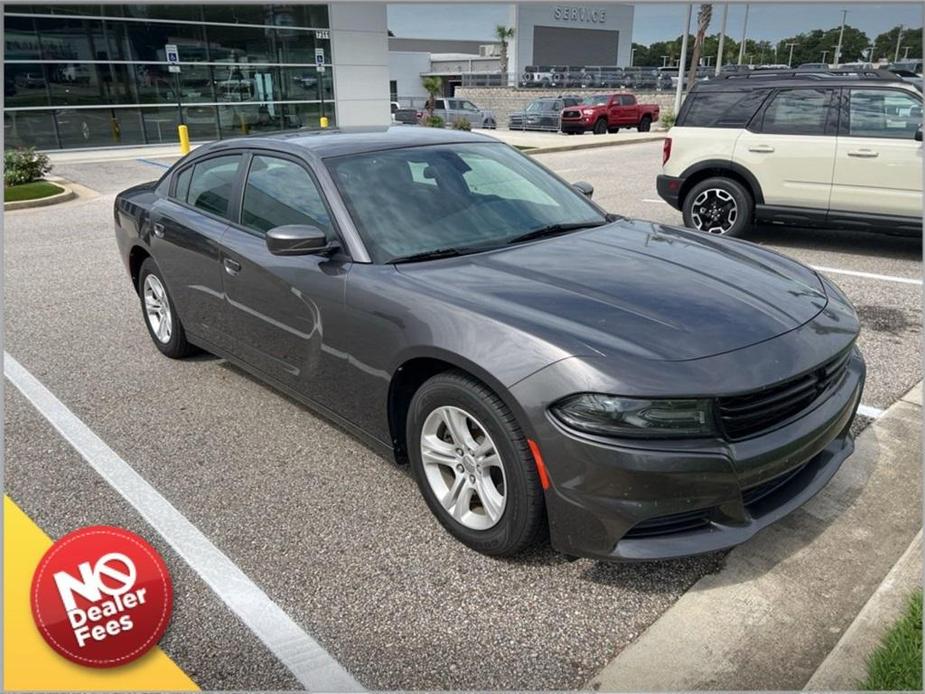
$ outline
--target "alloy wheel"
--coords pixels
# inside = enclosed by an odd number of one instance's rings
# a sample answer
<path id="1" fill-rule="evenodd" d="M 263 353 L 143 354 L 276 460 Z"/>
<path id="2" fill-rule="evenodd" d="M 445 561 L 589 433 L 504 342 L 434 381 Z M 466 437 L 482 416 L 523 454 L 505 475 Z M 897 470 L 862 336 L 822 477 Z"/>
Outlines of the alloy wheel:
<path id="1" fill-rule="evenodd" d="M 732 194 L 722 188 L 710 188 L 701 192 L 694 200 L 691 211 L 691 219 L 698 230 L 714 234 L 725 234 L 734 226 L 738 218 L 738 207 Z"/>
<path id="2" fill-rule="evenodd" d="M 444 406 L 434 409 L 426 419 L 421 430 L 420 445 L 424 473 L 429 486 L 438 502 L 458 523 L 471 530 L 486 530 L 495 526 L 500 520 L 505 510 L 507 498 L 507 486 L 503 462 L 496 446 L 484 426 L 470 413 L 454 406 Z"/>
<path id="3" fill-rule="evenodd" d="M 150 274 L 144 279 L 143 290 L 143 296 L 146 318 L 152 331 L 158 340 L 164 344 L 169 343 L 172 335 L 172 317 L 168 299 L 163 285 L 157 276 Z"/>

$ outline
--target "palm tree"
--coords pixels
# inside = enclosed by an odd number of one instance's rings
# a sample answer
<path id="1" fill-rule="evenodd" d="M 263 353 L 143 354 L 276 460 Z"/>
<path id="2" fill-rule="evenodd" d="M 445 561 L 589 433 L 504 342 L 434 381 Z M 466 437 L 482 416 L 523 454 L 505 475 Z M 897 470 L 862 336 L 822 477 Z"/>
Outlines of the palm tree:
<path id="1" fill-rule="evenodd" d="M 506 27 L 502 25 L 497 25 L 495 30 L 496 36 L 500 43 L 500 49 L 499 62 L 502 86 L 508 86 L 508 41 L 514 36 L 515 30 L 513 27 Z"/>
<path id="2" fill-rule="evenodd" d="M 701 4 L 697 16 L 698 25 L 694 43 L 693 52 L 687 82 L 688 88 L 692 87 L 695 81 L 706 33 L 712 17 L 712 4 Z"/>
<path id="3" fill-rule="evenodd" d="M 435 106 L 435 100 L 437 96 L 443 92 L 443 78 L 436 76 L 428 76 L 422 78 L 422 87 L 428 92 L 429 96 L 426 106 L 429 119 L 433 117 L 433 113 Z"/>

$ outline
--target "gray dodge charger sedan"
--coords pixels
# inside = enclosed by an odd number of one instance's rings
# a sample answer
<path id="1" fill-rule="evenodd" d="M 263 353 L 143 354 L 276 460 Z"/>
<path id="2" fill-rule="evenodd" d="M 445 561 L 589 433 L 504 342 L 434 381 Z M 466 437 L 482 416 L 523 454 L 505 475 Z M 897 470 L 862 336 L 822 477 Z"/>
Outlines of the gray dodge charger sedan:
<path id="1" fill-rule="evenodd" d="M 116 238 L 153 343 L 164 355 L 178 359 L 199 348 L 224 357 L 347 429 L 384 454 L 410 464 L 426 503 L 449 533 L 486 555 L 509 555 L 545 538 L 567 555 L 629 560 L 668 558 L 725 548 L 747 539 L 808 500 L 828 482 L 854 447 L 849 431 L 863 387 L 866 366 L 855 343 L 860 325 L 853 307 L 834 284 L 805 266 L 756 245 L 608 214 L 591 201 L 588 184 L 569 185 L 526 156 L 490 137 L 439 129 L 398 128 L 380 131 L 300 133 L 225 141 L 201 147 L 168 170 L 159 181 L 125 190 L 115 201 Z"/>

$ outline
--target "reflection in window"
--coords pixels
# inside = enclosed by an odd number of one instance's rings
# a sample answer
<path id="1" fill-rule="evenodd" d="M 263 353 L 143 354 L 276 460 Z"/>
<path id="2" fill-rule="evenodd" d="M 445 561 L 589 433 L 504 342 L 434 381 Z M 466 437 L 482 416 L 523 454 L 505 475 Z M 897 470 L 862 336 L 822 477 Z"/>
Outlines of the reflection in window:
<path id="1" fill-rule="evenodd" d="M 231 193 L 241 156 L 237 155 L 231 155 L 212 158 L 195 165 L 190 184 L 187 199 L 188 203 L 202 210 L 221 216 L 227 215 Z"/>
<path id="2" fill-rule="evenodd" d="M 775 96 L 765 111 L 763 122 L 763 133 L 787 134 L 816 135 L 824 134 L 829 100 L 828 91 L 821 89 L 797 89 L 781 91 Z"/>
<path id="3" fill-rule="evenodd" d="M 319 190 L 305 169 L 290 161 L 268 156 L 254 156 L 249 170 L 242 211 L 242 223 L 249 227 L 264 232 L 279 226 L 295 224 L 312 225 L 326 232 L 330 231 L 331 221 Z"/>
<path id="4" fill-rule="evenodd" d="M 849 132 L 850 136 L 907 139 L 913 139 L 916 131 L 922 124 L 922 102 L 911 95 L 893 90 L 868 90 L 852 89 L 850 95 Z"/>

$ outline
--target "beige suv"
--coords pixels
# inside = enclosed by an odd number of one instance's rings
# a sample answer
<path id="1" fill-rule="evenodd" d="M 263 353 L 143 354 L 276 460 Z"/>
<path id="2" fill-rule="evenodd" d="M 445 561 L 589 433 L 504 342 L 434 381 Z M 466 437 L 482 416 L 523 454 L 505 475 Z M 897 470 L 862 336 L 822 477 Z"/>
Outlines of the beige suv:
<path id="1" fill-rule="evenodd" d="M 919 85 L 908 83 L 883 70 L 864 73 L 747 73 L 698 83 L 687 97 L 664 144 L 662 174 L 657 177 L 658 195 L 683 213 L 685 225 L 708 233 L 741 235 L 757 223 L 879 231 L 915 235 L 922 234 L 922 93 Z"/>

